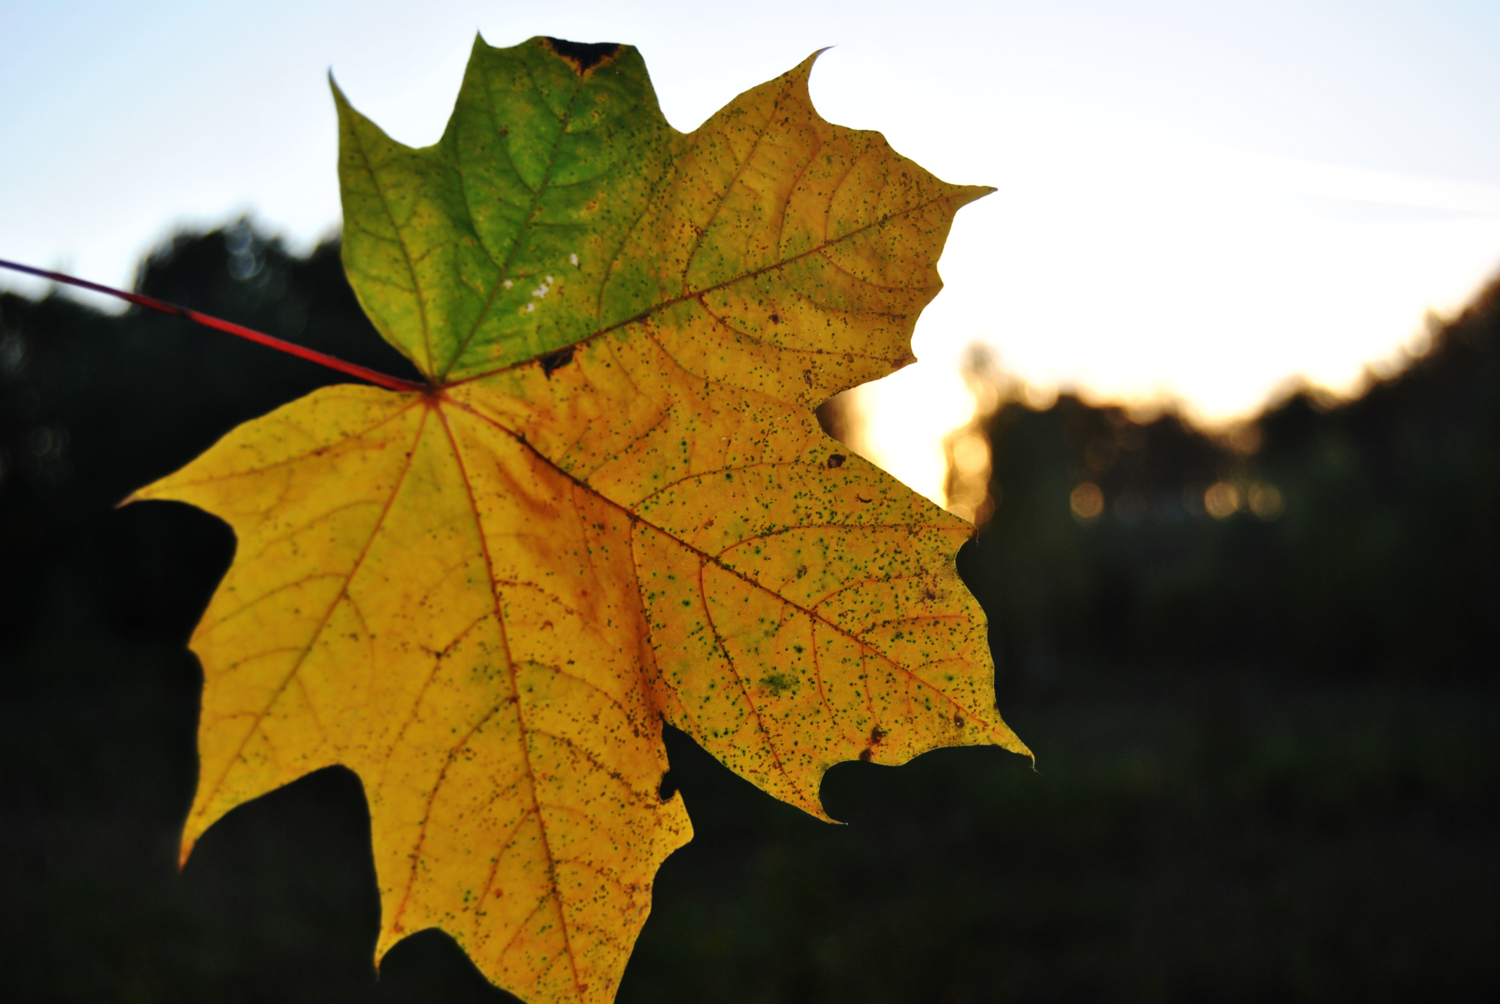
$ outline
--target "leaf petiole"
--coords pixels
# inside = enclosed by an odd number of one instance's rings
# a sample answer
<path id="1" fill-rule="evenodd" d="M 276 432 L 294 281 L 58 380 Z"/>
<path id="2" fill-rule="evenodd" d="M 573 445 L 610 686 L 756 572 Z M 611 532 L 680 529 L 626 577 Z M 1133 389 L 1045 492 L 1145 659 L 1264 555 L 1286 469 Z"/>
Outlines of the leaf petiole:
<path id="1" fill-rule="evenodd" d="M 270 335 L 184 307 L 139 294 L 124 291 L 67 275 L 0 259 L 0 267 L 116 297 L 137 305 L 171 315 L 251 341 L 395 391 L 412 392 L 427 392 L 427 385 L 382 373 Z"/>

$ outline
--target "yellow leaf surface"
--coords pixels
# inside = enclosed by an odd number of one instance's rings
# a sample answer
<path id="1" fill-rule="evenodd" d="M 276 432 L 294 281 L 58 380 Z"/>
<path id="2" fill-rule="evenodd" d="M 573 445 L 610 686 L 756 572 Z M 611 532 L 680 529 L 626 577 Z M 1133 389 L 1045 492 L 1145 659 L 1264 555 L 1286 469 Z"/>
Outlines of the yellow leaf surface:
<path id="1" fill-rule="evenodd" d="M 340 99 L 348 274 L 378 329 L 430 378 L 425 393 L 346 385 L 322 390 L 237 429 L 184 469 L 133 496 L 188 501 L 227 520 L 237 536 L 236 558 L 191 640 L 204 668 L 199 785 L 182 852 L 228 809 L 324 766 L 342 763 L 361 776 L 369 803 L 383 913 L 377 958 L 405 934 L 435 926 L 454 936 L 489 979 L 529 1001 L 610 1001 L 647 912 L 656 868 L 692 835 L 681 797 L 661 799 L 663 718 L 764 790 L 821 818 L 820 779 L 832 764 L 855 758 L 894 765 L 935 747 L 984 743 L 1027 752 L 997 713 L 983 614 L 956 574 L 953 554 L 973 530 L 822 434 L 810 410 L 833 393 L 906 364 L 915 316 L 941 286 L 934 266 L 956 209 L 989 190 L 945 184 L 892 151 L 878 134 L 830 126 L 815 113 L 806 88 L 812 60 L 736 99 L 689 136 L 665 124 L 636 51 L 535 40 L 507 50 L 478 43 L 449 130 L 435 148 L 401 148 Z"/>

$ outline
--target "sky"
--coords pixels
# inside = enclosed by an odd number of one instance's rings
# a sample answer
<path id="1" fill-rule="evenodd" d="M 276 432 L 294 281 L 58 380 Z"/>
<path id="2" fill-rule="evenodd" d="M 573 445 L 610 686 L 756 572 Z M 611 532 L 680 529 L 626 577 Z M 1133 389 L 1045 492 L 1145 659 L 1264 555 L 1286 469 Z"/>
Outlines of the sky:
<path id="1" fill-rule="evenodd" d="M 1347 393 L 1420 348 L 1427 314 L 1452 315 L 1500 266 L 1500 3 L 1472 2 L 1010 2 L 757 0 L 753 3 L 271 0 L 215 2 L 0 1 L 0 257 L 127 286 L 142 255 L 178 227 L 218 225 L 245 212 L 301 250 L 338 231 L 337 130 L 326 78 L 330 69 L 353 104 L 402 142 L 425 146 L 443 131 L 476 30 L 495 46 L 537 35 L 634 44 L 642 51 L 669 121 L 689 131 L 738 92 L 779 74 L 826 45 L 810 83 L 817 108 L 831 122 L 882 131 L 896 149 L 950 182 L 995 185 L 996 193 L 960 211 L 939 269 L 947 285 L 916 326 L 916 364 L 859 392 L 867 422 L 861 449 L 918 490 L 941 502 L 942 436 L 973 413 L 959 365 L 970 344 L 982 343 L 1041 400 L 1059 388 L 1138 405 L 1169 400 L 1197 419 L 1221 423 L 1243 418 L 1299 380 Z M 0 286 L 35 294 L 43 287 L 0 274 Z"/>

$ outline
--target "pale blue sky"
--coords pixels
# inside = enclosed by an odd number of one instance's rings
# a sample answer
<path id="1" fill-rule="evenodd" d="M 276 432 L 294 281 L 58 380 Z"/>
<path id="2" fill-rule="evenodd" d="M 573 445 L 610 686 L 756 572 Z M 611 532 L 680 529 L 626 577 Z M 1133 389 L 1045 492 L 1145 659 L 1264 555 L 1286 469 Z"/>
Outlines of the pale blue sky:
<path id="1" fill-rule="evenodd" d="M 1425 309 L 1451 310 L 1500 264 L 1500 2 L 992 2 L 512 3 L 265 0 L 255 3 L 0 2 L 0 256 L 125 285 L 141 253 L 179 224 L 213 224 L 246 210 L 302 247 L 337 227 L 336 132 L 325 78 L 330 67 L 354 103 L 404 142 L 431 143 L 444 125 L 475 30 L 499 46 L 536 34 L 634 43 L 643 51 L 670 121 L 689 130 L 735 93 L 785 70 L 816 48 L 835 44 L 814 73 L 813 94 L 827 119 L 885 132 L 895 147 L 950 181 L 998 185 L 999 193 L 963 211 L 941 268 L 949 286 L 924 317 L 915 343 L 922 363 L 877 389 L 869 449 L 920 490 L 935 491 L 934 440 L 967 414 L 954 363 L 971 340 L 992 343 L 1004 364 L 1038 386 L 1072 385 L 1133 399 L 1169 394 L 1210 419 L 1246 413 L 1294 373 L 1347 389 L 1368 361 L 1388 358 L 1418 331 Z"/>

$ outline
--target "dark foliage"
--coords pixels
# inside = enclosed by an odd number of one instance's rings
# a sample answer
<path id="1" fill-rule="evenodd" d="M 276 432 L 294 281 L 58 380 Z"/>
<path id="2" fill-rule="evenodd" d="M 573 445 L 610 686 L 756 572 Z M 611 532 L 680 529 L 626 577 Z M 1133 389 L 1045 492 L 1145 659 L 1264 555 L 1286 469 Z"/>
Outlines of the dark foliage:
<path id="1" fill-rule="evenodd" d="M 1333 413 L 1294 399 L 1264 421 L 1262 450 L 1246 459 L 1167 419 L 1142 427 L 1065 400 L 1048 413 L 1009 409 L 996 420 L 997 478 L 1006 491 L 991 528 L 963 557 L 1005 647 L 1007 717 L 1039 752 L 1041 773 L 999 750 L 941 750 L 897 771 L 854 762 L 833 770 L 823 791 L 831 813 L 852 825 L 832 828 L 762 795 L 670 730 L 671 783 L 684 793 L 698 836 L 662 868 L 650 918 L 621 990 L 621 1001 L 914 1001 L 1491 998 L 1496 988 L 1500 710 L 1487 670 L 1462 670 L 1462 658 L 1491 644 L 1455 582 L 1493 590 L 1494 417 L 1493 321 L 1473 335 L 1452 333 L 1415 373 Z M 226 527 L 186 505 L 115 505 L 131 490 L 181 465 L 232 426 L 337 377 L 316 367 L 176 320 L 134 312 L 106 317 L 57 295 L 35 302 L 5 294 L 0 302 L 0 998 L 9 1001 L 503 1001 L 444 934 L 424 931 L 396 945 L 376 976 L 371 957 L 379 913 L 362 788 L 348 770 L 323 770 L 232 812 L 207 833 L 180 874 L 175 850 L 194 784 L 199 668 L 183 645 L 234 549 Z M 174 240 L 143 269 L 143 290 L 402 376 L 411 370 L 369 330 L 329 245 L 301 260 L 243 225 Z M 1227 478 L 1276 482 L 1286 495 L 1281 519 L 1197 517 L 1162 494 Z M 1068 492 L 1085 476 L 1104 487 L 1112 515 L 1084 528 L 1068 513 Z M 1389 674 L 1439 629 L 1442 671 Z M 1375 630 L 1377 659 L 1340 645 Z"/>

